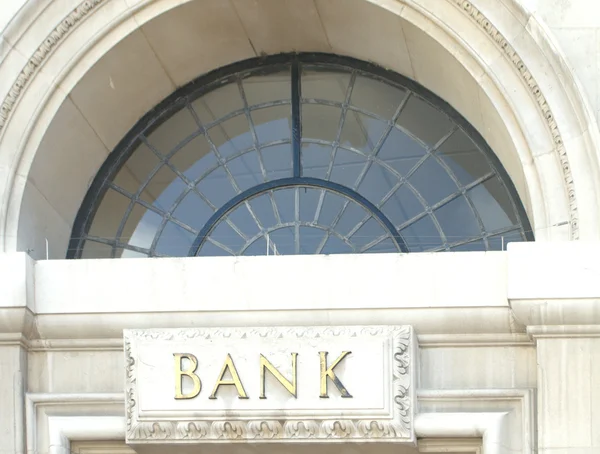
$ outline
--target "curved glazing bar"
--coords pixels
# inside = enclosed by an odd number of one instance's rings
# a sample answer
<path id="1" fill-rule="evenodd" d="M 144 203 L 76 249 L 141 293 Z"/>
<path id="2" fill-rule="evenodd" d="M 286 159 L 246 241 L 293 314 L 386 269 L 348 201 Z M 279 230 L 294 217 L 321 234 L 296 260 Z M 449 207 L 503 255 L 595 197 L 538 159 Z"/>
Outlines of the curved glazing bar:
<path id="1" fill-rule="evenodd" d="M 279 212 L 273 215 L 280 215 L 275 225 L 268 228 L 256 217 L 255 221 L 261 234 L 266 237 L 270 230 L 277 230 L 282 227 L 296 227 L 292 235 L 295 253 L 301 253 L 301 244 L 299 230 L 299 226 L 318 228 L 337 235 L 348 244 L 348 240 L 354 236 L 366 222 L 360 222 L 343 234 L 336 231 L 339 226 L 340 216 L 333 219 L 330 225 L 319 222 L 321 213 L 322 205 L 309 201 L 309 197 L 301 197 L 300 191 L 307 195 L 308 189 L 319 189 L 319 197 L 324 197 L 328 194 L 339 194 L 345 199 L 344 204 L 348 205 L 352 203 L 363 209 L 367 221 L 373 219 L 379 224 L 380 233 L 372 237 L 368 243 L 378 240 L 373 246 L 388 238 L 392 241 L 396 250 L 400 252 L 408 252 L 405 242 L 389 219 L 375 206 L 361 195 L 344 186 L 328 181 L 311 178 L 294 177 L 277 180 L 255 186 L 233 198 L 213 214 L 198 235 L 189 251 L 190 256 L 198 255 L 200 250 L 218 224 L 223 222 L 225 217 L 241 205 L 246 203 L 258 196 L 264 194 L 271 194 L 285 188 L 294 188 L 293 201 L 286 205 L 293 209 L 293 214 L 284 221 Z M 224 245 L 230 251 L 231 255 L 237 255 L 234 250 Z M 324 235 L 323 241 L 328 240 L 329 235 Z M 314 253 L 320 252 L 318 248 L 314 248 Z M 248 208 L 251 213 L 253 208 Z M 354 247 L 353 251 L 358 252 Z"/>

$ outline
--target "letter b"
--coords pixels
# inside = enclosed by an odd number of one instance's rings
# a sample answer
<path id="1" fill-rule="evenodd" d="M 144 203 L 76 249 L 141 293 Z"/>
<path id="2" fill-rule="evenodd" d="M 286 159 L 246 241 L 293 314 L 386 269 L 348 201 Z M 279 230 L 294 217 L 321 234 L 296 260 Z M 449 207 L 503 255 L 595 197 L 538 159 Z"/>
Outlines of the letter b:
<path id="1" fill-rule="evenodd" d="M 175 373 L 175 399 L 179 400 L 182 399 L 191 399 L 195 397 L 200 393 L 202 386 L 199 376 L 194 373 L 198 366 L 197 358 L 192 354 L 185 354 L 187 353 L 178 354 L 174 353 L 175 361 L 174 369 Z M 192 381 L 194 385 L 192 391 L 184 395 L 182 391 L 183 385 L 183 376 L 189 377 Z M 183 357 L 190 361 L 191 364 L 188 370 L 182 370 Z"/>

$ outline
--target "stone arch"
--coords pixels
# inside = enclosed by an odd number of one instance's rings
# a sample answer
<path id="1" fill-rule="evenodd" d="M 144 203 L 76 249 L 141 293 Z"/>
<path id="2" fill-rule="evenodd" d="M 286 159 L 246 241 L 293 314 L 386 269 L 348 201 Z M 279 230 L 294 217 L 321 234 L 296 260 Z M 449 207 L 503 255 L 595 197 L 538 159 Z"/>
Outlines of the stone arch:
<path id="1" fill-rule="evenodd" d="M 599 237 L 596 179 L 599 173 L 596 146 L 598 132 L 576 82 L 541 25 L 515 2 L 448 0 L 351 0 L 275 2 L 259 1 L 254 11 L 235 1 L 230 7 L 214 0 L 87 0 L 72 11 L 44 8 L 30 0 L 4 34 L 10 46 L 0 67 L 0 81 L 11 81 L 0 87 L 3 99 L 0 117 L 0 215 L 3 250 L 32 250 L 35 257 L 44 257 L 44 239 L 50 239 L 52 257 L 64 257 L 73 219 L 89 185 L 104 158 L 135 121 L 176 88 L 203 73 L 232 62 L 253 56 L 289 51 L 328 51 L 368 60 L 412 78 L 447 101 L 479 130 L 507 169 L 525 205 L 538 240 L 590 239 Z"/>

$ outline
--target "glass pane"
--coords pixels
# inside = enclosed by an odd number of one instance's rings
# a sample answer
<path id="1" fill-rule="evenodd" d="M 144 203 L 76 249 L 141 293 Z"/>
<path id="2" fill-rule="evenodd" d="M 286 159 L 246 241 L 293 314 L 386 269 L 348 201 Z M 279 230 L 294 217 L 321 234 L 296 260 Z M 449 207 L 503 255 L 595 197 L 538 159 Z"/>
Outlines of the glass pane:
<path id="1" fill-rule="evenodd" d="M 481 251 L 485 251 L 486 249 L 485 244 L 483 240 L 479 240 L 472 242 L 453 247 L 451 249 L 452 251 L 457 252 L 466 252 Z"/>
<path id="2" fill-rule="evenodd" d="M 256 220 L 254 219 L 253 215 L 257 217 L 258 222 L 262 221 L 258 216 L 259 213 L 257 213 L 250 204 L 251 213 L 247 205 L 244 203 L 234 209 L 228 216 L 228 218 L 235 226 L 239 230 L 248 238 L 251 238 L 259 234 L 260 230 Z"/>
<path id="3" fill-rule="evenodd" d="M 91 224 L 88 234 L 92 236 L 110 239 L 115 237 L 115 236 L 127 209 L 131 203 L 130 199 L 112 189 L 108 189 L 103 198 Z"/>
<path id="4" fill-rule="evenodd" d="M 244 256 L 254 256 L 271 255 L 273 254 L 272 250 L 267 253 L 267 245 L 266 241 L 264 237 L 260 237 L 260 238 L 250 245 L 248 247 L 243 253 Z"/>
<path id="5" fill-rule="evenodd" d="M 308 99 L 321 99 L 335 101 L 340 103 L 344 102 L 349 83 L 351 76 L 348 72 L 335 71 L 319 69 L 314 67 L 303 68 L 302 75 L 302 97 Z"/>
<path id="6" fill-rule="evenodd" d="M 383 144 L 377 155 L 377 158 L 403 176 L 407 175 L 426 154 L 425 148 L 415 140 L 405 133 L 394 127 Z"/>
<path id="7" fill-rule="evenodd" d="M 302 137 L 307 138 L 318 139 L 330 142 L 335 141 L 337 137 L 341 114 L 341 108 L 315 104 L 303 104 L 301 108 L 302 116 Z"/>
<path id="8" fill-rule="evenodd" d="M 341 196 L 331 192 L 327 192 L 325 195 L 321 211 L 319 217 L 319 224 L 326 226 L 331 226 L 342 209 L 346 200 L 346 199 Z"/>
<path id="9" fill-rule="evenodd" d="M 347 206 L 334 229 L 344 236 L 348 235 L 351 231 L 355 229 L 362 220 L 371 215 L 366 210 L 359 205 L 355 203 L 351 202 Z"/>
<path id="10" fill-rule="evenodd" d="M 167 165 L 163 165 L 157 173 L 153 176 L 148 184 L 144 189 L 140 197 L 147 202 L 164 211 L 169 211 L 175 202 L 187 188 L 187 184 L 172 171 Z"/>
<path id="11" fill-rule="evenodd" d="M 296 218 L 295 211 L 295 189 L 281 189 L 274 191 L 274 199 L 282 222 L 286 223 L 290 222 L 294 222 Z"/>
<path id="12" fill-rule="evenodd" d="M 303 143 L 301 151 L 302 176 L 324 179 L 326 178 L 332 157 L 332 146 L 310 143 Z"/>
<path id="13" fill-rule="evenodd" d="M 288 69 L 265 75 L 254 76 L 248 77 L 243 80 L 243 87 L 247 102 L 249 106 L 280 100 L 286 100 L 291 98 L 291 83 L 290 70 Z"/>
<path id="14" fill-rule="evenodd" d="M 226 166 L 233 177 L 239 188 L 242 192 L 254 186 L 264 182 L 258 155 L 255 151 L 251 151 L 226 163 Z"/>
<path id="15" fill-rule="evenodd" d="M 203 245 L 198 253 L 198 256 L 208 256 L 212 257 L 225 256 L 231 256 L 232 254 L 227 251 L 219 246 L 215 245 L 209 241 L 205 241 Z"/>
<path id="16" fill-rule="evenodd" d="M 187 178 L 193 181 L 197 180 L 209 171 L 218 165 L 216 157 L 212 151 L 210 145 L 204 136 L 198 136 L 188 143 L 171 157 L 169 162 Z"/>
<path id="17" fill-rule="evenodd" d="M 438 164 L 434 158 L 430 157 L 425 160 L 415 172 L 410 176 L 409 181 L 414 188 L 416 189 L 429 205 L 433 205 L 458 191 L 458 187 L 439 163 Z"/>
<path id="18" fill-rule="evenodd" d="M 296 242 L 295 227 L 284 227 L 274 231 L 269 234 L 269 241 L 277 253 L 276 255 L 288 255 L 295 254 L 296 248 Z"/>
<path id="19" fill-rule="evenodd" d="M 307 222 L 313 222 L 316 214 L 318 205 L 321 195 L 321 190 L 314 189 L 310 188 L 298 188 L 300 205 L 299 207 L 300 221 Z"/>
<path id="20" fill-rule="evenodd" d="M 349 238 L 351 243 L 360 251 L 366 246 L 381 237 L 389 234 L 388 230 L 383 228 L 381 224 L 373 218 L 370 218 Z"/>
<path id="21" fill-rule="evenodd" d="M 325 231 L 317 228 L 306 227 L 304 226 L 299 226 L 300 242 L 300 254 L 315 254 L 323 240 L 325 239 L 326 233 Z"/>
<path id="22" fill-rule="evenodd" d="M 450 168 L 462 185 L 466 185 L 483 176 L 492 172 L 492 170 L 487 160 L 472 141 L 461 131 L 457 130 L 438 148 L 438 154 Z"/>
<path id="23" fill-rule="evenodd" d="M 454 127 L 453 123 L 446 115 L 423 100 L 413 95 L 409 99 L 398 119 L 397 124 L 401 126 L 423 142 L 428 146 L 433 147 L 445 135 Z"/>
<path id="24" fill-rule="evenodd" d="M 483 221 L 484 226 L 487 232 L 491 232 L 518 224 L 518 221 L 507 192 L 500 182 L 498 178 L 494 177 L 468 191 L 467 194 L 473 203 Z"/>
<path id="25" fill-rule="evenodd" d="M 254 146 L 252 134 L 249 129 L 249 124 L 245 115 L 238 115 L 211 128 L 208 132 L 210 138 L 216 147 L 222 158 L 227 158 L 240 152 L 248 149 Z"/>
<path id="26" fill-rule="evenodd" d="M 356 77 L 355 83 L 353 89 L 350 103 L 354 106 L 366 111 L 378 115 L 387 119 L 391 119 L 406 95 L 406 93 L 403 89 L 397 88 L 389 84 L 367 77 L 361 75 Z"/>
<path id="27" fill-rule="evenodd" d="M 162 255 L 176 257 L 184 257 L 189 255 L 190 248 L 195 240 L 196 235 L 171 222 L 167 222 L 163 231 L 161 234 L 156 246 L 156 250 L 157 254 Z"/>
<path id="28" fill-rule="evenodd" d="M 357 189 L 359 193 L 371 202 L 377 206 L 382 200 L 392 189 L 397 182 L 397 177 L 388 170 L 377 163 L 372 163 L 366 173 L 362 182 Z"/>
<path id="29" fill-rule="evenodd" d="M 141 205 L 136 203 L 133 208 L 129 216 L 119 239 L 120 242 L 141 248 L 149 249 L 155 237 L 163 218 L 159 215 L 152 211 L 147 209 Z"/>
<path id="30" fill-rule="evenodd" d="M 518 231 L 511 231 L 496 235 L 488 238 L 489 249 L 499 251 L 503 250 L 507 250 L 508 244 L 514 242 L 521 242 L 525 241 L 522 236 L 521 232 L 517 230 Z"/>
<path id="31" fill-rule="evenodd" d="M 434 214 L 438 221 L 446 237 L 448 243 L 452 243 L 472 237 L 481 236 L 481 231 L 479 225 L 466 199 L 462 195 L 434 211 Z"/>
<path id="32" fill-rule="evenodd" d="M 284 105 L 254 110 L 251 114 L 252 119 L 256 131 L 258 142 L 262 144 L 279 140 L 290 139 L 291 135 L 291 107 L 288 105 Z"/>
<path id="33" fill-rule="evenodd" d="M 424 207 L 411 190 L 406 186 L 402 186 L 394 192 L 394 194 L 382 205 L 381 210 L 386 217 L 397 227 L 412 219 L 423 212 Z"/>
<path id="34" fill-rule="evenodd" d="M 199 195 L 192 191 L 190 191 L 179 204 L 173 213 L 173 217 L 178 220 L 199 231 L 201 230 L 204 225 L 212 215 L 213 211 L 210 207 Z"/>
<path id="35" fill-rule="evenodd" d="M 373 118 L 353 111 L 348 111 L 345 120 L 340 139 L 340 144 L 347 147 L 356 149 L 365 153 L 369 153 L 374 150 L 382 136 L 388 126 L 385 122 Z"/>
<path id="36" fill-rule="evenodd" d="M 430 216 L 426 216 L 400 231 L 401 236 L 403 237 L 408 247 L 410 252 L 421 252 L 437 248 L 442 245 L 442 241 L 438 231 Z"/>
<path id="37" fill-rule="evenodd" d="M 224 220 L 219 223 L 211 233 L 210 238 L 223 245 L 232 251 L 237 254 L 245 244 L 246 240 L 243 238 L 231 227 Z"/>
<path id="38" fill-rule="evenodd" d="M 353 253 L 354 251 L 351 246 L 346 243 L 336 236 L 330 235 L 327 240 L 321 252 L 323 254 L 334 254 Z"/>
<path id="39" fill-rule="evenodd" d="M 253 212 L 258 219 L 262 226 L 265 228 L 276 225 L 277 223 L 273 205 L 274 198 L 272 199 L 269 193 L 264 193 L 250 200 L 249 203 L 251 207 Z"/>
<path id="40" fill-rule="evenodd" d="M 365 156 L 359 154 L 354 152 L 339 148 L 336 153 L 334 164 L 331 175 L 330 180 L 350 188 L 354 188 L 355 184 L 367 161 Z"/>
<path id="41" fill-rule="evenodd" d="M 148 255 L 140 252 L 128 249 L 121 248 L 117 248 L 115 252 L 115 258 L 146 258 L 149 256 Z"/>
<path id="42" fill-rule="evenodd" d="M 117 174 L 114 181 L 117 185 L 133 194 L 137 192 L 142 184 L 156 167 L 161 163 L 156 156 L 145 144 L 140 144 Z"/>
<path id="43" fill-rule="evenodd" d="M 269 181 L 275 180 L 283 178 L 291 177 L 293 173 L 292 168 L 292 151 L 291 144 L 287 143 L 287 144 L 276 145 L 268 147 L 262 148 L 260 152 L 262 157 L 263 164 L 266 172 L 266 180 Z"/>
<path id="44" fill-rule="evenodd" d="M 198 183 L 197 190 L 205 196 L 214 206 L 219 207 L 223 205 L 237 194 L 234 188 L 231 177 L 227 174 L 225 170 L 221 167 L 212 172 Z"/>
<path id="45" fill-rule="evenodd" d="M 225 116 L 230 113 L 245 108 L 239 90 L 239 88 L 236 83 L 231 83 L 212 90 L 192 103 L 192 106 L 196 112 L 202 124 L 205 125 L 213 122 Z"/>
<path id="46" fill-rule="evenodd" d="M 401 252 L 397 246 L 394 241 L 390 238 L 386 238 L 380 242 L 375 245 L 370 247 L 363 252 L 368 253 L 384 253 Z"/>
<path id="47" fill-rule="evenodd" d="M 81 257 L 83 259 L 88 259 L 111 258 L 112 256 L 112 251 L 113 247 L 109 245 L 103 243 L 95 242 L 90 240 L 86 240 L 83 249 Z"/>
<path id="48" fill-rule="evenodd" d="M 161 125 L 158 128 L 148 135 L 148 142 L 157 150 L 165 156 L 174 148 L 193 133 L 199 130 L 199 127 L 188 108 L 184 107 Z"/>

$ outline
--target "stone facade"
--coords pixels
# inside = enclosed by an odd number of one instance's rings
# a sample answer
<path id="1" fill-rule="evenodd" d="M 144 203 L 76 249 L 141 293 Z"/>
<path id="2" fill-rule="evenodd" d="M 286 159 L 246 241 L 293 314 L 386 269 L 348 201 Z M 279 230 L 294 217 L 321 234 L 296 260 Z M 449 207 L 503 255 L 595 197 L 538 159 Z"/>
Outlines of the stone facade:
<path id="1" fill-rule="evenodd" d="M 364 429 L 323 429 L 319 450 L 419 452 L 585 454 L 600 452 L 598 425 L 600 367 L 595 362 L 600 334 L 600 270 L 596 258 L 600 250 L 600 138 L 597 91 L 600 7 L 587 0 L 295 0 L 283 2 L 266 0 L 117 0 L 53 1 L 12 0 L 0 9 L 0 323 L 0 454 L 146 452 L 135 443 L 127 446 L 125 329 L 241 329 L 274 327 L 409 326 L 414 335 L 414 400 L 404 444 L 369 443 Z M 482 134 L 510 175 L 529 216 L 537 242 L 510 244 L 506 251 L 344 256 L 98 260 L 65 260 L 72 225 L 89 185 L 109 153 L 141 116 L 179 87 L 210 70 L 251 57 L 293 51 L 328 52 L 371 61 L 413 79 L 448 102 Z M 228 443 L 200 449 L 242 451 L 264 449 L 304 450 L 282 436 L 274 447 Z M 362 444 L 348 445 L 343 433 L 359 434 Z M 269 433 L 285 433 L 285 424 L 268 424 Z M 200 446 L 189 442 L 183 452 L 192 452 Z"/>

